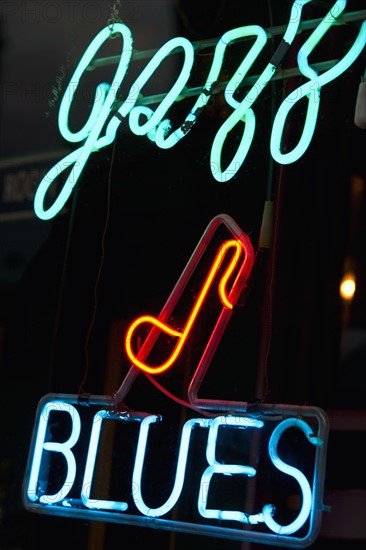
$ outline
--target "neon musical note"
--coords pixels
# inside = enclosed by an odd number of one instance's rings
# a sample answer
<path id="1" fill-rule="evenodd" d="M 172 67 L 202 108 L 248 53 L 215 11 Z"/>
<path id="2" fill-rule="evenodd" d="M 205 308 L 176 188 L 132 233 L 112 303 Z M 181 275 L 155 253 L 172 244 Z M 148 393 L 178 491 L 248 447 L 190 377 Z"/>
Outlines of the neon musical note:
<path id="1" fill-rule="evenodd" d="M 242 287 L 237 283 L 245 274 L 248 275 L 251 269 L 253 261 L 252 257 L 248 252 L 243 242 L 236 239 L 231 239 L 224 242 L 219 249 L 208 273 L 193 307 L 189 315 L 184 327 L 181 331 L 173 328 L 166 323 L 161 321 L 157 318 L 149 315 L 143 315 L 132 322 L 127 330 L 125 340 L 125 350 L 129 358 L 134 365 L 144 371 L 153 374 L 158 374 L 167 370 L 172 366 L 179 356 L 192 329 L 209 291 L 225 257 L 227 256 L 229 250 L 234 249 L 234 253 L 220 279 L 218 291 L 219 297 L 223 307 L 231 311 L 239 297 Z M 137 328 L 143 324 L 150 324 L 154 328 L 159 330 L 170 336 L 177 338 L 177 342 L 168 359 L 159 365 L 155 366 L 151 366 L 139 358 L 134 352 L 132 348 L 132 339 Z M 238 264 L 244 255 L 243 262 L 237 274 L 230 290 L 227 289 L 228 282 Z"/>

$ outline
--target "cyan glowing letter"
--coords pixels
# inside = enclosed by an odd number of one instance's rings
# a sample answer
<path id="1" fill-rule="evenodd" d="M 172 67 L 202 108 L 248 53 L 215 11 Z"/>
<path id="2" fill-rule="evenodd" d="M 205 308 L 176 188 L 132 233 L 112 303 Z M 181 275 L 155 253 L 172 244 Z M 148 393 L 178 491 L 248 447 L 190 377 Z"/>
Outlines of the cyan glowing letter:
<path id="1" fill-rule="evenodd" d="M 309 66 L 308 57 L 313 50 L 332 25 L 336 24 L 336 19 L 343 11 L 346 5 L 346 0 L 339 0 L 335 4 L 299 50 L 297 59 L 299 68 L 302 74 L 310 80 L 293 91 L 281 104 L 275 117 L 271 135 L 270 148 L 272 157 L 279 163 L 284 164 L 293 163 L 303 156 L 309 146 L 315 130 L 319 108 L 321 87 L 338 77 L 351 65 L 360 54 L 366 43 L 366 21 L 362 24 L 355 41 L 345 56 L 334 66 L 319 76 L 315 70 Z M 303 131 L 298 143 L 292 150 L 286 153 L 281 152 L 281 141 L 288 114 L 297 102 L 303 98 L 307 98 L 308 106 Z"/>
<path id="2" fill-rule="evenodd" d="M 169 512 L 176 503 L 180 496 L 184 482 L 191 431 L 195 425 L 207 425 L 207 420 L 198 418 L 187 421 L 183 426 L 176 473 L 173 488 L 170 496 L 164 504 L 157 508 L 149 508 L 144 502 L 141 489 L 142 485 L 142 474 L 145 455 L 149 428 L 151 423 L 155 423 L 160 418 L 152 415 L 142 421 L 140 431 L 133 475 L 133 485 L 136 489 L 133 494 L 133 498 L 136 506 L 141 513 L 149 517 L 159 517 Z"/>
<path id="3" fill-rule="evenodd" d="M 133 42 L 130 30 L 123 24 L 115 23 L 113 27 L 113 35 L 120 33 L 123 39 L 123 49 L 113 81 L 111 85 L 103 84 L 98 85 L 92 110 L 88 120 L 82 129 L 75 133 L 71 132 L 68 125 L 69 112 L 73 98 L 81 77 L 100 48 L 111 36 L 111 32 L 107 26 L 93 40 L 85 52 L 73 75 L 62 99 L 59 114 L 59 129 L 65 139 L 72 142 L 86 141 L 81 147 L 59 161 L 43 178 L 36 192 L 34 202 L 34 209 L 37 216 L 43 220 L 47 220 L 55 216 L 64 206 L 71 194 L 91 154 L 113 142 L 117 127 L 109 124 L 105 136 L 99 137 L 109 115 L 116 96 L 117 91 L 127 71 L 132 53 Z M 59 194 L 53 204 L 47 210 L 44 204 L 47 191 L 56 178 L 66 169 L 71 166 L 70 172 Z"/>
<path id="4" fill-rule="evenodd" d="M 39 500 L 40 503 L 47 504 L 54 504 L 64 499 L 71 489 L 75 480 L 76 472 L 76 463 L 74 455 L 71 450 L 77 442 L 79 438 L 81 427 L 80 417 L 78 412 L 75 407 L 69 404 L 58 401 L 51 401 L 45 404 L 39 418 L 39 424 L 33 454 L 33 459 L 31 465 L 27 490 L 27 495 L 30 501 L 35 502 Z M 67 472 L 65 480 L 61 488 L 54 494 L 43 494 L 39 497 L 39 492 L 38 487 L 40 479 L 40 469 L 44 451 L 61 453 L 65 457 L 67 465 Z M 45 442 L 50 414 L 52 411 L 68 413 L 71 417 L 72 421 L 72 427 L 71 434 L 68 440 L 64 442 Z"/>
<path id="5" fill-rule="evenodd" d="M 123 511 L 127 510 L 128 504 L 124 502 L 112 501 L 97 499 L 91 499 L 90 495 L 96 459 L 101 428 L 102 428 L 103 419 L 110 417 L 110 412 L 105 410 L 99 410 L 94 417 L 88 452 L 86 463 L 84 476 L 81 493 L 81 499 L 83 503 L 87 508 L 108 510 Z M 123 416 L 119 418 L 123 421 Z"/>
<path id="6" fill-rule="evenodd" d="M 165 58 L 175 49 L 182 48 L 185 54 L 184 63 L 179 77 L 166 96 L 159 105 L 155 112 L 145 106 L 140 106 L 134 107 L 131 111 L 129 106 L 125 102 L 119 110 L 119 115 L 124 116 L 130 111 L 129 121 L 131 131 L 137 135 L 147 135 L 150 139 L 154 140 L 155 133 L 162 124 L 165 129 L 170 122 L 167 120 L 161 122 L 163 117 L 182 91 L 189 79 L 194 60 L 194 50 L 191 42 L 184 38 L 178 37 L 171 40 L 161 47 L 137 79 L 133 85 L 140 93 L 142 88 L 154 73 Z M 147 120 L 144 124 L 140 125 L 139 120 L 141 115 L 145 116 Z"/>
<path id="7" fill-rule="evenodd" d="M 262 514 L 250 515 L 240 511 L 213 509 L 207 509 L 207 503 L 211 480 L 213 475 L 219 475 L 228 476 L 240 474 L 252 477 L 256 475 L 256 469 L 250 466 L 242 465 L 219 463 L 216 459 L 216 449 L 218 430 L 220 426 L 224 427 L 226 426 L 242 428 L 262 428 L 265 424 L 260 420 L 242 417 L 221 416 L 210 421 L 210 426 L 206 450 L 206 457 L 209 465 L 202 474 L 198 500 L 198 510 L 202 517 L 226 520 L 233 520 L 249 524 L 256 524 L 263 521 Z"/>
<path id="8" fill-rule="evenodd" d="M 313 432 L 309 425 L 303 420 L 296 418 L 289 418 L 280 423 L 273 432 L 270 439 L 268 447 L 270 457 L 272 462 L 277 469 L 294 478 L 300 485 L 303 500 L 301 509 L 296 519 L 287 526 L 283 526 L 277 523 L 273 518 L 275 511 L 274 506 L 270 504 L 263 506 L 263 516 L 265 524 L 274 532 L 281 535 L 289 535 L 299 530 L 304 524 L 308 518 L 311 510 L 313 499 L 310 485 L 304 474 L 298 469 L 286 463 L 279 458 L 277 451 L 278 443 L 281 436 L 287 429 L 294 427 L 303 431 L 308 441 L 314 445 L 322 445 L 323 441 L 314 436 Z"/>
<path id="9" fill-rule="evenodd" d="M 158 130 L 155 139 L 156 143 L 159 147 L 167 149 L 172 147 L 180 140 L 186 136 L 196 122 L 198 117 L 202 110 L 207 104 L 212 94 L 212 87 L 218 80 L 221 70 L 225 53 L 228 46 L 233 41 L 243 37 L 256 36 L 255 42 L 247 54 L 232 78 L 226 88 L 225 95 L 229 104 L 236 108 L 237 102 L 231 97 L 246 75 L 249 69 L 257 57 L 267 41 L 267 37 L 263 28 L 255 25 L 238 28 L 227 32 L 222 36 L 216 46 L 213 61 L 203 89 L 189 114 L 187 116 L 183 124 L 168 137 L 167 134 L 171 127 L 170 123 Z M 253 132 L 255 128 L 251 128 Z"/>
<path id="10" fill-rule="evenodd" d="M 279 61 L 285 53 L 287 48 L 293 41 L 299 26 L 302 7 L 311 0 L 300 0 L 293 3 L 289 24 L 283 39 L 283 44 L 279 49 L 281 56 L 277 55 L 277 60 L 273 59 L 266 67 L 258 79 L 240 103 L 234 99 L 233 94 L 244 78 L 248 70 L 263 47 L 266 41 L 266 32 L 259 27 L 247 27 L 249 35 L 257 33 L 258 38 L 249 53 L 249 59 L 245 59 L 230 81 L 225 91 L 225 97 L 227 101 L 235 110 L 226 120 L 220 128 L 214 139 L 211 151 L 211 173 L 218 182 L 225 182 L 231 179 L 237 172 L 245 160 L 253 139 L 255 130 L 255 114 L 251 107 L 270 80 L 276 71 Z M 221 162 L 222 152 L 227 136 L 241 120 L 244 124 L 244 130 L 240 143 L 234 156 L 227 168 L 222 170 Z M 230 31 L 227 35 L 237 32 L 240 37 L 239 29 L 235 31 Z"/>

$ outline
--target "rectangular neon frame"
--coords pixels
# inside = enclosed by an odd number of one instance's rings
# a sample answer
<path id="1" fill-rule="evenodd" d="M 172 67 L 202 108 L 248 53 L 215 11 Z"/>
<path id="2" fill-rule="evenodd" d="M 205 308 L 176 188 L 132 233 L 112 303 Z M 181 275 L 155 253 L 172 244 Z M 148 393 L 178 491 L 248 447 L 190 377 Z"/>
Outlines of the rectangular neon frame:
<path id="1" fill-rule="evenodd" d="M 316 407 L 299 407 L 291 405 L 260 405 L 254 414 L 222 412 L 213 418 L 190 419 L 206 429 L 218 420 L 222 425 L 231 420 L 231 425 L 257 423 L 256 428 L 261 424 L 272 427 L 275 422 L 290 422 L 316 423 L 317 429 L 313 436 L 321 443 L 314 445 L 314 465 L 312 475 L 308 477 L 311 490 L 311 502 L 309 506 L 309 515 L 302 529 L 304 536 L 288 535 L 273 532 L 269 529 L 264 532 L 256 532 L 256 525 L 250 524 L 250 530 L 222 526 L 222 521 L 203 518 L 201 523 L 163 519 L 135 513 L 126 513 L 123 503 L 112 501 L 101 501 L 94 497 L 90 497 L 90 488 L 85 502 L 91 502 L 92 509 L 84 505 L 82 501 L 67 497 L 68 492 L 73 485 L 79 466 L 73 458 L 74 454 L 66 449 L 68 441 L 79 439 L 81 427 L 76 421 L 78 414 L 73 418 L 71 413 L 73 428 L 69 440 L 61 442 L 47 441 L 45 413 L 48 407 L 55 411 L 80 411 L 86 415 L 95 408 L 91 427 L 97 418 L 102 421 L 106 416 L 106 411 L 111 412 L 111 420 L 138 421 L 141 425 L 150 417 L 155 423 L 159 416 L 146 413 L 114 413 L 111 404 L 111 399 L 106 396 L 91 396 L 86 400 L 77 395 L 49 394 L 42 398 L 38 405 L 23 490 L 23 502 L 27 510 L 43 514 L 133 525 L 241 541 L 247 541 L 293 548 L 304 548 L 313 543 L 319 533 L 322 513 L 324 509 L 322 502 L 323 497 L 326 451 L 329 429 L 327 417 L 324 411 Z M 63 454 L 67 460 L 69 481 L 65 480 L 64 484 L 59 493 L 66 487 L 64 499 L 58 496 L 52 505 L 52 495 L 45 496 L 52 473 L 49 456 L 45 459 L 35 451 L 40 448 L 40 438 L 43 438 L 42 453 L 55 451 Z M 95 463 L 98 442 L 95 444 L 94 455 L 90 452 L 92 436 L 94 432 L 92 427 L 89 443 L 87 458 L 84 468 L 85 472 L 91 456 Z M 47 488 L 40 491 L 38 484 L 39 478 Z M 94 472 L 93 468 L 88 478 L 90 487 Z M 221 469 L 221 475 L 237 473 L 233 471 L 224 473 Z M 206 457 L 208 461 L 209 451 L 207 442 Z M 58 445 L 66 448 L 61 451 L 56 449 Z M 137 448 L 134 470 L 137 462 Z M 75 441 L 69 444 L 72 449 Z M 238 466 L 228 465 L 229 469 Z M 179 474 L 177 465 L 176 478 Z M 101 422 L 98 432 L 102 430 Z M 84 490 L 81 483 L 81 494 Z M 86 472 L 83 479 L 87 479 Z M 95 509 L 95 502 L 99 503 Z M 218 467 L 223 466 L 218 462 Z"/>
<path id="2" fill-rule="evenodd" d="M 249 238 L 229 215 L 222 213 L 217 215 L 210 221 L 184 269 L 158 316 L 158 322 L 166 323 L 199 265 L 207 249 L 218 230 L 224 228 L 229 236 L 241 243 L 244 256 L 244 261 L 238 273 L 230 294 L 235 302 L 240 298 L 248 281 L 254 261 L 254 251 Z M 232 309 L 223 306 L 221 312 L 201 357 L 188 388 L 188 397 L 191 404 L 203 409 L 222 410 L 233 410 L 246 411 L 247 403 L 204 398 L 199 398 L 198 394 L 216 350 L 232 315 Z M 114 394 L 115 402 L 123 401 L 141 370 L 132 363 L 130 368 L 118 390 Z M 138 352 L 138 359 L 143 359 L 147 356 L 154 344 L 159 332 L 153 326 Z"/>

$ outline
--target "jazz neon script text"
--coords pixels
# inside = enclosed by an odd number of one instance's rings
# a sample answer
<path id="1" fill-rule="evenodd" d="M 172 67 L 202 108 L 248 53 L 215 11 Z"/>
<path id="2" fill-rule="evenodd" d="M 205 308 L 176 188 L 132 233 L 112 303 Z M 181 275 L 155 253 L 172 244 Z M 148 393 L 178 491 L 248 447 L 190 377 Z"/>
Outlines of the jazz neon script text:
<path id="1" fill-rule="evenodd" d="M 34 209 L 37 216 L 45 220 L 53 218 L 66 204 L 91 154 L 111 144 L 115 140 L 117 128 L 128 115 L 130 130 L 137 135 L 145 135 L 161 148 L 171 148 L 187 135 L 210 98 L 213 86 L 218 80 L 227 48 L 234 41 L 244 37 L 253 38 L 254 42 L 225 88 L 224 95 L 226 101 L 233 111 L 219 129 L 213 141 L 210 158 L 212 176 L 219 182 L 226 182 L 234 176 L 242 165 L 250 148 L 255 132 L 256 120 L 253 105 L 271 79 L 287 50 L 291 45 L 298 31 L 303 7 L 312 0 L 298 0 L 293 3 L 288 24 L 280 46 L 255 83 L 240 102 L 233 96 L 267 42 L 267 35 L 264 29 L 257 25 L 244 26 L 226 32 L 217 43 L 209 72 L 202 92 L 180 127 L 172 130 L 172 123 L 166 116 L 170 107 L 179 98 L 189 79 L 194 60 L 194 47 L 190 41 L 182 37 L 173 38 L 164 44 L 154 55 L 133 84 L 125 100 L 111 118 L 117 93 L 128 70 L 133 51 L 133 40 L 131 31 L 126 25 L 118 23 L 113 24 L 113 37 L 121 36 L 123 44 L 116 72 L 111 84 L 101 83 L 97 86 L 94 103 L 87 121 L 81 129 L 75 132 L 69 129 L 69 115 L 74 96 L 81 78 L 102 46 L 111 36 L 111 29 L 107 27 L 100 31 L 87 48 L 71 78 L 60 105 L 58 122 L 60 132 L 64 139 L 72 143 L 83 143 L 80 147 L 59 161 L 45 176 L 38 186 L 34 202 Z M 338 0 L 301 47 L 297 56 L 299 70 L 308 81 L 296 89 L 282 101 L 274 120 L 270 143 L 271 154 L 276 161 L 282 164 L 293 163 L 303 155 L 309 146 L 315 129 L 319 108 L 321 88 L 344 72 L 360 54 L 365 45 L 366 21 L 362 24 L 356 39 L 345 56 L 332 67 L 320 75 L 309 65 L 309 56 L 321 39 L 345 9 L 346 0 Z M 155 110 L 146 106 L 136 105 L 139 94 L 167 56 L 177 49 L 183 54 L 184 59 L 180 73 L 175 83 Z M 283 153 L 281 149 L 282 136 L 288 115 L 296 103 L 303 98 L 309 101 L 303 131 L 298 143 L 293 150 Z M 227 167 L 222 167 L 222 151 L 228 135 L 239 123 L 242 127 L 242 136 L 237 149 Z M 45 207 L 46 195 L 51 185 L 66 170 L 70 171 L 53 205 Z"/>
<path id="2" fill-rule="evenodd" d="M 80 496 L 82 505 L 92 513 L 100 510 L 123 513 L 129 509 L 129 503 L 121 501 L 99 499 L 91 496 L 96 461 L 100 436 L 104 420 L 111 419 L 123 422 L 139 422 L 139 432 L 130 489 L 134 505 L 142 515 L 151 518 L 158 518 L 167 514 L 176 505 L 182 492 L 186 473 L 188 453 L 193 429 L 199 428 L 208 429 L 206 452 L 207 467 L 203 470 L 197 497 L 197 508 L 201 517 L 213 520 L 225 520 L 254 525 L 264 523 L 271 532 L 283 535 L 289 535 L 298 531 L 308 519 L 313 505 L 313 496 L 311 487 L 306 477 L 298 468 L 291 466 L 281 459 L 278 453 L 278 445 L 283 434 L 290 428 L 296 428 L 302 431 L 309 443 L 316 446 L 322 445 L 322 440 L 315 437 L 309 424 L 301 419 L 291 417 L 281 421 L 274 429 L 268 443 L 268 453 L 274 468 L 295 480 L 300 488 L 302 503 L 296 518 L 288 525 L 282 525 L 275 520 L 276 510 L 271 503 L 265 505 L 257 513 L 249 514 L 239 510 L 229 510 L 210 508 L 208 504 L 210 494 L 213 490 L 211 486 L 214 476 L 240 476 L 253 477 L 258 474 L 254 466 L 239 464 L 226 464 L 218 460 L 216 455 L 222 429 L 235 429 L 260 430 L 264 425 L 263 421 L 253 418 L 234 416 L 221 416 L 210 418 L 193 418 L 185 422 L 182 429 L 175 476 L 172 491 L 165 502 L 156 508 L 149 507 L 144 500 L 143 491 L 143 474 L 146 451 L 151 425 L 162 420 L 161 416 L 153 415 L 130 414 L 125 417 L 112 415 L 109 410 L 99 410 L 95 415 L 93 420 Z M 78 467 L 76 457 L 72 451 L 80 437 L 82 426 L 80 415 L 73 405 L 56 400 L 45 404 L 39 417 L 39 421 L 26 491 L 27 501 L 48 506 L 60 505 L 66 507 L 72 507 L 72 500 L 67 498 L 74 484 Z M 55 493 L 49 494 L 39 488 L 43 475 L 42 470 L 43 456 L 45 452 L 58 453 L 64 457 L 66 464 L 63 486 Z M 62 442 L 46 441 L 51 414 L 68 413 L 72 421 L 72 429 L 68 440 Z"/>

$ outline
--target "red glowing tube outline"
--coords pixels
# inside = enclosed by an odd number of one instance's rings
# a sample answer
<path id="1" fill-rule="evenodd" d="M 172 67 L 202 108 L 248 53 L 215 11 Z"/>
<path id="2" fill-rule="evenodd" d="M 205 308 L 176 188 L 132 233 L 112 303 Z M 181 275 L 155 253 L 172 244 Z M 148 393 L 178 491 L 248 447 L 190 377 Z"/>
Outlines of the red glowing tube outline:
<path id="1" fill-rule="evenodd" d="M 126 333 L 125 340 L 125 352 L 133 364 L 140 369 L 151 374 L 159 374 L 171 368 L 178 358 L 191 331 L 221 265 L 229 250 L 234 249 L 234 253 L 219 282 L 218 292 L 220 300 L 224 309 L 232 310 L 241 293 L 244 284 L 248 277 L 253 265 L 253 254 L 249 240 L 229 239 L 220 246 L 193 307 L 182 331 L 177 330 L 155 317 L 148 315 L 141 316 L 131 323 Z M 150 366 L 136 355 L 132 348 L 132 338 L 137 328 L 143 324 L 149 324 L 171 336 L 176 337 L 178 340 L 169 358 L 158 366 Z M 242 264 L 235 278 L 230 291 L 227 290 L 228 281 L 241 260 Z"/>

